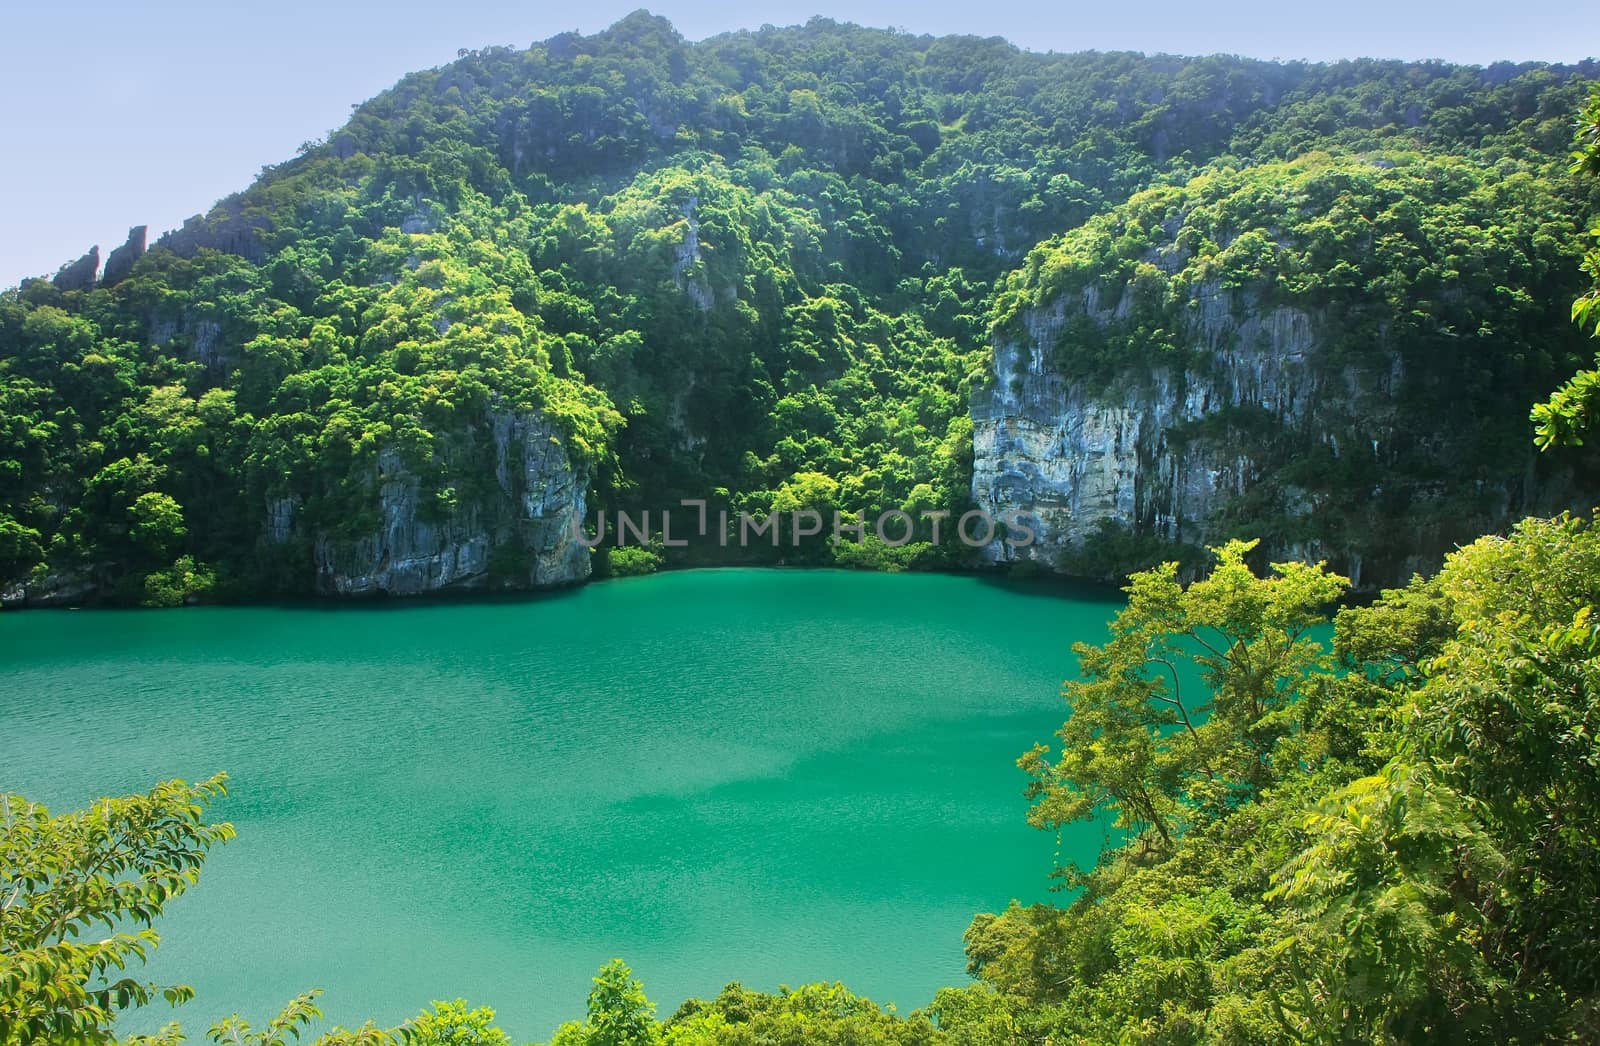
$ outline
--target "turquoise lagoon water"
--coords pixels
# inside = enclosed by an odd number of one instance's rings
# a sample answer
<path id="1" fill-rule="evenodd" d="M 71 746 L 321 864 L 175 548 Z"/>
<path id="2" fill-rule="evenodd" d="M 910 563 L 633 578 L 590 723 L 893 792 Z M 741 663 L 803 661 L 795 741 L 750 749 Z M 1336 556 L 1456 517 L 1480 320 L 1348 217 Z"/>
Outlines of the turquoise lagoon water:
<path id="1" fill-rule="evenodd" d="M 491 1005 L 518 1041 L 545 1038 L 559 1021 L 580 1016 L 593 972 L 613 955 L 628 960 L 665 1016 L 686 996 L 710 996 L 733 979 L 760 989 L 831 979 L 905 1011 L 927 1003 L 938 986 L 965 982 L 961 935 L 974 913 L 1047 898 L 1059 848 L 1090 855 L 1103 841 L 1093 828 L 1059 840 L 1027 827 L 1016 755 L 1060 725 L 1059 682 L 1075 670 L 1071 642 L 1101 639 L 1118 602 L 1104 595 L 948 576 L 736 569 L 675 572 L 516 601 L 0 614 L 0 787 L 64 809 L 169 778 L 231 773 L 230 795 L 218 808 L 240 835 L 210 859 L 200 885 L 171 906 L 152 976 L 193 984 L 199 997 L 175 1013 L 163 1005 L 126 1024 L 140 1031 L 179 1017 L 193 1036 L 235 1010 L 259 1022 L 300 991 L 319 986 L 330 1021 L 396 1023 L 437 998 Z"/>

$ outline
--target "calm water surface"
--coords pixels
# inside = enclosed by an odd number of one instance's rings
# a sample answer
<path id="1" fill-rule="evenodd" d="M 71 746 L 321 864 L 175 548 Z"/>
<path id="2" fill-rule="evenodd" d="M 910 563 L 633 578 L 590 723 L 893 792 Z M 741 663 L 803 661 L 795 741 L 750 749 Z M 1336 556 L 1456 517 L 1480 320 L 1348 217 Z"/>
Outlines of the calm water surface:
<path id="1" fill-rule="evenodd" d="M 199 997 L 176 1013 L 158 1006 L 127 1031 L 180 1018 L 194 1039 L 215 1019 L 238 1010 L 259 1023 L 300 990 L 319 986 L 331 1021 L 397 1023 L 437 997 L 492 1005 L 518 1041 L 545 1037 L 559 1021 L 580 1016 L 592 973 L 611 956 L 625 957 L 666 1016 L 684 996 L 713 994 L 732 979 L 763 990 L 831 978 L 904 1011 L 927 1003 L 938 986 L 964 982 L 961 933 L 975 912 L 1045 898 L 1059 847 L 1091 854 L 1101 841 L 1093 829 L 1059 841 L 1026 827 L 1016 755 L 1060 725 L 1059 681 L 1074 671 L 1071 642 L 1103 638 L 1115 601 L 961 577 L 716 569 L 618 581 L 518 603 L 0 614 L 0 787 L 65 809 L 166 778 L 232 774 L 231 793 L 217 811 L 237 825 L 240 838 L 212 856 L 200 886 L 171 907 L 153 976 L 191 982 Z"/>

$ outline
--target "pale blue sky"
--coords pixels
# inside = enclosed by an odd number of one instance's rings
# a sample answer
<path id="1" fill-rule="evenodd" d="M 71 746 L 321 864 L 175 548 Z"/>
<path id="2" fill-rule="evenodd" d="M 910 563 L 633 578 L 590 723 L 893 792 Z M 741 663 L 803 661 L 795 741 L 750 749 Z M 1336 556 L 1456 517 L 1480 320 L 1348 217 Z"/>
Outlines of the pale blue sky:
<path id="1" fill-rule="evenodd" d="M 262 165 L 290 157 L 300 143 L 340 125 L 352 104 L 383 90 L 405 72 L 450 61 L 458 48 L 497 44 L 525 45 L 566 29 L 594 32 L 641 5 L 638 0 L 596 0 L 565 4 L 468 0 L 424 4 L 405 0 L 375 3 L 148 0 L 0 1 L 0 288 L 55 269 L 97 242 L 106 254 L 133 224 L 149 224 L 152 237 L 249 182 Z M 1119 49 L 1320 59 L 1361 56 L 1442 59 L 1478 63 L 1500 59 L 1576 60 L 1600 52 L 1600 5 L 1590 0 L 1353 0 L 1315 4 L 1260 0 L 981 0 L 958 3 L 948 0 L 661 0 L 648 6 L 693 40 L 736 28 L 802 22 L 813 15 L 919 32 L 1000 35 L 1033 50 Z"/>

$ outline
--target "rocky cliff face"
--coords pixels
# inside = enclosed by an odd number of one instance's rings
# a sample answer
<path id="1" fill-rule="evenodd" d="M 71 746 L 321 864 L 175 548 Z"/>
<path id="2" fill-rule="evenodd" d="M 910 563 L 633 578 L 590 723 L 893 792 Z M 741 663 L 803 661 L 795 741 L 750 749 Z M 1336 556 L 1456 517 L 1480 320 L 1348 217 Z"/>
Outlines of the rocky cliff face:
<path id="1" fill-rule="evenodd" d="M 0 585 L 0 609 L 70 607 L 94 600 L 99 588 L 88 570 L 68 570 L 47 573 L 41 577 L 8 582 Z"/>
<path id="2" fill-rule="evenodd" d="M 141 225 L 130 229 L 127 239 L 123 245 L 112 250 L 106 261 L 101 282 L 102 286 L 112 286 L 120 282 L 130 274 L 135 264 L 146 253 L 147 235 L 147 226 Z"/>
<path id="3" fill-rule="evenodd" d="M 64 291 L 86 291 L 94 289 L 100 266 L 100 252 L 97 244 L 76 261 L 64 265 L 52 279 L 55 286 Z"/>
<path id="4" fill-rule="evenodd" d="M 323 594 L 342 596 L 409 595 L 456 590 L 541 588 L 581 582 L 590 575 L 589 550 L 578 540 L 574 522 L 584 517 L 589 474 L 574 464 L 557 429 L 541 414 L 500 412 L 452 449 L 445 461 L 449 490 L 461 492 L 443 500 L 393 449 L 380 452 L 371 486 L 375 519 L 371 527 L 353 535 L 303 527 L 299 499 L 276 498 L 268 503 L 263 527 L 269 543 L 283 543 L 299 537 L 312 545 L 316 589 Z M 492 475 L 477 474 L 487 452 Z"/>
<path id="5" fill-rule="evenodd" d="M 1110 326 L 1129 313 L 1129 291 L 1107 296 L 1097 284 L 1024 315 L 1025 336 L 996 344 L 992 377 L 974 392 L 974 501 L 997 519 L 1011 513 L 1036 532 L 1033 544 L 1012 546 L 997 540 L 981 553 L 987 561 L 1030 560 L 1055 569 L 1110 574 L 1095 562 L 1095 543 L 1115 534 L 1199 547 L 1233 536 L 1261 536 L 1272 559 L 1327 560 L 1362 588 L 1401 583 L 1415 571 L 1430 569 L 1455 544 L 1561 501 L 1561 479 L 1537 482 L 1531 446 L 1515 468 L 1469 479 L 1452 474 L 1449 429 L 1476 419 L 1425 418 L 1440 434 L 1419 471 L 1415 432 L 1402 434 L 1395 399 L 1408 378 L 1399 353 L 1371 353 L 1365 360 L 1336 362 L 1328 346 L 1334 333 L 1326 316 L 1288 305 L 1267 306 L 1250 290 L 1224 290 L 1212 282 L 1196 287 L 1181 336 L 1189 351 L 1181 362 L 1092 377 L 1070 377 L 1053 364 L 1072 319 Z"/>
<path id="6" fill-rule="evenodd" d="M 240 256 L 258 264 L 266 259 L 268 251 L 262 236 L 271 223 L 258 212 L 247 212 L 242 196 L 236 194 L 219 201 L 205 216 L 195 215 L 187 219 L 179 229 L 167 232 L 158 239 L 157 244 L 182 257 L 191 257 L 202 249 L 212 249 Z"/>

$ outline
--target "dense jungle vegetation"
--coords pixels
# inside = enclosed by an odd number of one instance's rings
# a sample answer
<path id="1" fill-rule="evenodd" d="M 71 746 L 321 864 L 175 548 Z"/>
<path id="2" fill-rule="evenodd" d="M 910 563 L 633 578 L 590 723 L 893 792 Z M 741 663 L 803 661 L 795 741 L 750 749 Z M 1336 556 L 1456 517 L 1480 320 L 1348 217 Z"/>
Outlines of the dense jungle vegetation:
<path id="1" fill-rule="evenodd" d="M 1455 551 L 1438 574 L 1386 592 L 1371 605 L 1338 607 L 1348 582 L 1319 564 L 1253 565 L 1251 541 L 1221 544 L 1205 577 L 1184 587 L 1173 563 L 1135 573 L 1106 643 L 1080 646 L 1059 743 L 1022 754 L 1032 821 L 1042 829 L 1105 818 L 1114 832 L 1095 866 L 1061 868 L 1062 902 L 977 916 L 965 938 L 973 983 L 940 992 L 926 1010 L 899 1016 L 833 984 L 765 994 L 731 985 L 715 999 L 687 1001 L 663 1020 L 621 961 L 599 971 L 585 1016 L 555 1033 L 560 1046 L 739 1043 L 867 1044 L 1582 1042 L 1600 1038 L 1600 515 L 1534 519 Z M 116 1012 L 188 995 L 186 988 L 147 984 L 126 971 L 158 942 L 147 924 L 197 880 L 206 852 L 233 835 L 206 812 L 225 784 L 221 777 L 193 786 L 177 782 L 57 817 L 15 795 L 0 800 L 0 1044 L 116 1042 Z M 634 415 L 585 392 L 573 345 L 472 265 L 440 259 L 433 287 L 415 270 L 367 293 L 402 333 L 443 287 L 470 298 L 509 328 L 535 332 L 545 355 L 496 354 L 469 316 L 410 350 L 468 362 L 431 386 L 418 364 L 372 394 L 472 410 L 464 376 L 560 412 L 590 451 L 626 472 Z M 1490 127 L 1473 140 L 1514 157 L 1542 134 L 1570 140 L 1570 115 L 1533 113 L 1515 120 L 1518 74 L 1500 76 L 1494 105 L 1395 129 L 1402 97 L 1433 97 L 1462 72 L 1392 66 L 1388 75 L 1419 78 L 1389 99 L 1376 87 L 1372 107 L 1314 99 L 1294 104 L 1271 133 L 1223 106 L 1188 131 L 1152 117 L 1115 146 L 1156 167 L 1180 145 L 1199 156 L 1212 135 L 1297 153 L 1316 134 L 1361 149 L 1378 133 L 1411 135 L 1420 153 L 1443 128 Z M 273 427 L 242 404 L 262 389 L 242 383 L 231 388 L 161 384 L 102 432 L 136 441 L 159 418 L 169 456 L 127 460 L 119 474 L 153 476 L 117 531 L 125 549 L 164 531 L 187 541 L 186 511 L 169 489 L 173 447 L 201 448 L 227 431 L 245 446 Z M 147 354 L 137 363 L 90 351 L 132 284 L 191 287 L 244 310 L 277 299 L 245 278 L 257 264 L 219 253 L 188 261 L 156 252 L 128 282 L 60 307 L 36 284 L 6 303 L 22 326 L 58 324 L 90 339 L 54 358 L 59 375 L 148 375 L 140 367 L 205 365 Z M 491 1011 L 438 1001 L 402 1028 L 330 1032 L 320 1043 L 504 1046 Z M 310 326 L 305 346 L 252 334 L 262 356 L 287 343 L 276 396 L 314 343 L 321 368 L 344 374 L 341 439 L 359 430 L 363 386 L 339 360 L 398 360 L 404 338 L 366 358 L 330 323 Z M 1532 409 L 1539 442 L 1588 454 L 1600 377 L 1584 369 Z M 236 1017 L 210 1030 L 212 1042 L 279 1046 L 318 1016 L 310 993 L 259 1029 Z M 670 146 L 597 131 L 593 150 L 562 161 L 569 177 L 602 177 L 587 165 Z M 1600 175 L 1600 89 L 1582 110 L 1575 178 Z M 948 46 L 885 33 L 821 55 L 840 69 L 896 48 Z M 1336 79 L 1351 70 L 1269 68 L 1228 60 L 1229 84 L 1292 76 Z M 1600 320 L 1596 292 L 1551 270 L 1550 280 L 1575 284 L 1560 304 L 1587 332 Z M 1539 162 L 1522 192 L 1583 196 L 1555 162 Z M 353 232 L 345 247 L 398 267 L 428 240 L 358 248 Z M 788 52 L 738 37 L 714 43 L 727 62 Z M 1035 253 L 1039 280 L 1078 279 L 1054 246 Z M 13 517 L 7 531 L 28 555 L 41 556 L 43 530 Z M 9 394 L 58 395 L 38 377 L 8 381 Z M 1203 177 L 1248 190 L 1258 175 L 1219 170 Z M 74 443 L 49 423 L 29 453 Z M 570 41 L 492 60 L 547 61 Z M 317 398 L 307 397 L 301 450 L 311 454 Z M 827 39 L 846 30 L 816 25 L 782 40 Z M 1115 195 L 1120 173 L 1094 183 L 1090 162 L 1081 183 Z M 639 97 L 692 101 L 644 80 Z M 1127 235 L 1115 219 L 1093 219 L 1093 235 Z M 992 48 L 1003 64 L 1054 61 Z M 610 225 L 573 204 L 550 212 Z M 130 1045 L 178 1042 L 177 1027 Z M 943 134 L 952 112 L 933 110 L 927 122 Z M 873 356 L 852 336 L 850 366 Z M 1578 235 L 1550 257 L 1582 254 Z M 1161 190 L 1136 205 L 1161 214 Z M 1459 242 L 1493 246 L 1477 227 Z M 1587 274 L 1600 280 L 1600 254 L 1588 254 Z M 286 303 L 285 331 L 306 317 Z M 809 385 L 823 404 L 837 386 Z M 1518 184 L 1511 169 L 1489 193 Z M 962 291 L 946 287 L 966 323 Z M 745 115 L 771 112 L 746 99 Z"/>
<path id="2" fill-rule="evenodd" d="M 1210 279 L 1332 309 L 1348 356 L 1399 354 L 1415 379 L 1397 391 L 1398 457 L 1375 468 L 1467 500 L 1527 446 L 1526 404 L 1575 372 L 1585 352 L 1561 305 L 1580 291 L 1581 229 L 1597 208 L 1594 184 L 1566 171 L 1572 120 L 1594 68 L 1355 61 L 1326 65 L 1125 54 L 1031 54 L 996 39 L 922 37 L 826 22 L 685 42 L 664 20 L 639 12 L 601 33 L 470 52 L 356 107 L 349 122 L 138 257 L 107 264 L 104 279 L 32 280 L 0 297 L 0 581 L 74 585 L 99 597 L 151 604 L 310 591 L 317 541 L 356 537 L 375 528 L 380 467 L 418 477 L 418 520 L 472 522 L 491 484 L 482 434 L 507 413 L 536 411 L 553 420 L 600 510 L 655 508 L 704 497 L 737 510 L 961 511 L 971 504 L 970 384 L 988 375 L 991 338 L 1003 337 L 1031 301 L 1096 281 L 1133 280 L 1138 307 L 1122 326 L 1065 339 L 1056 364 L 1079 373 L 1184 355 L 1175 315 L 1188 289 Z M 801 558 L 882 567 L 959 565 L 968 552 L 924 523 L 905 549 L 809 547 Z M 1358 489 L 1319 448 L 1306 448 L 1282 475 Z M 661 548 L 618 556 L 619 573 L 653 567 Z M 508 584 L 527 566 L 509 552 L 491 565 Z M 1417 521 L 1402 504 L 1383 518 L 1400 534 Z M 294 517 L 271 540 L 273 506 Z"/>

